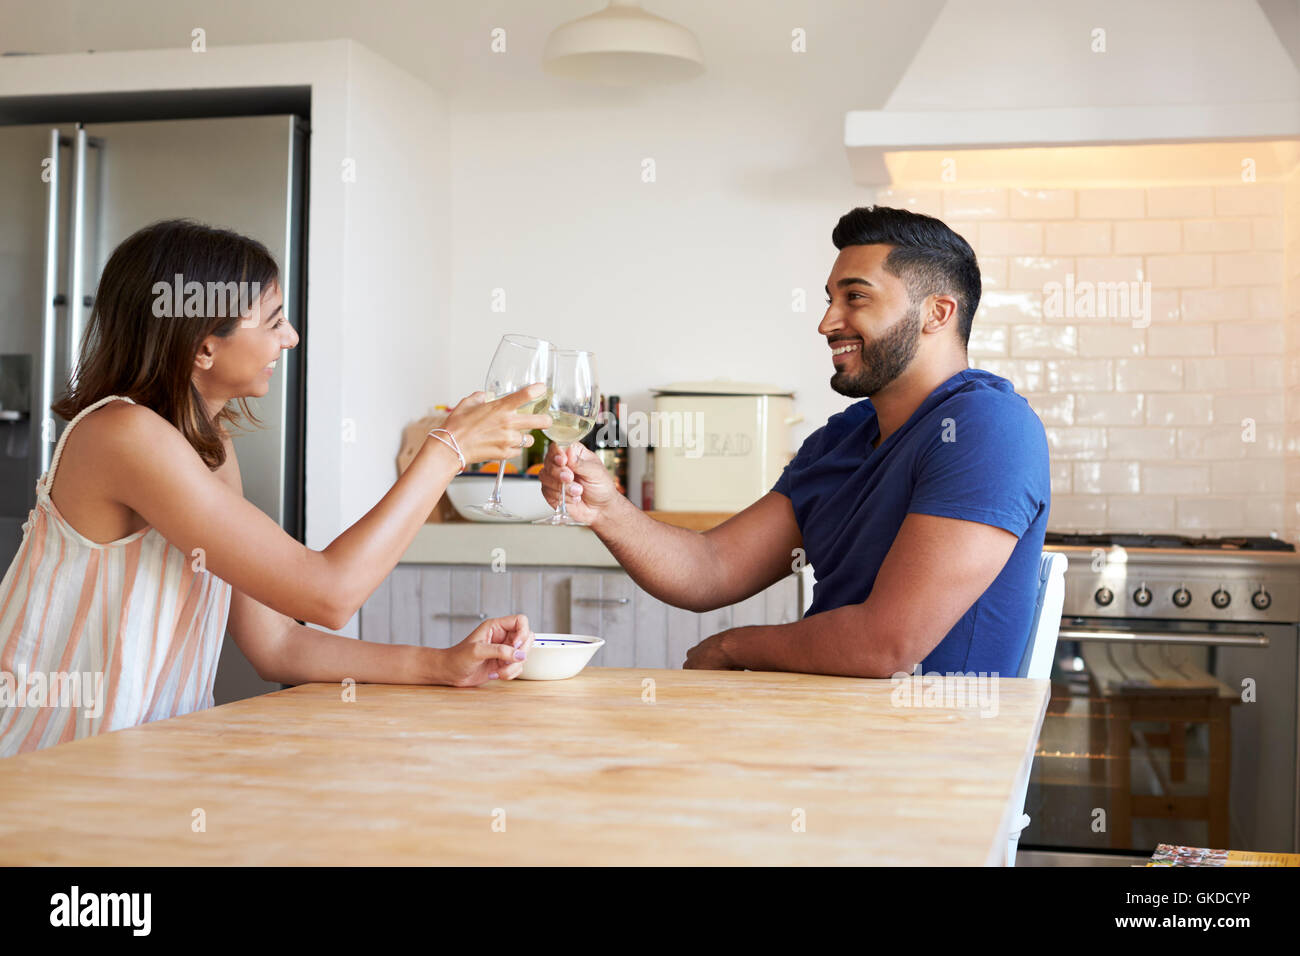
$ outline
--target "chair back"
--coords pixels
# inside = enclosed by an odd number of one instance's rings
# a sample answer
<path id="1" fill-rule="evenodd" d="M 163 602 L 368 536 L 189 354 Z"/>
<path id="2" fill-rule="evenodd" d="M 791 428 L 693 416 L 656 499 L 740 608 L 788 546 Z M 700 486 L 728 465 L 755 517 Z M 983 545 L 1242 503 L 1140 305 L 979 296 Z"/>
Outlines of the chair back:
<path id="1" fill-rule="evenodd" d="M 1047 679 L 1050 675 L 1058 637 L 1064 600 L 1064 577 L 1069 558 L 1058 552 L 1044 552 L 1041 557 L 1038 579 L 1038 590 L 1029 637 L 1020 665 L 1015 676 L 1024 678 Z"/>
<path id="2" fill-rule="evenodd" d="M 1049 679 L 1057 645 L 1064 598 L 1064 576 L 1069 561 L 1065 555 L 1055 552 L 1043 552 L 1040 561 L 1037 596 L 1028 641 L 1016 676 L 1022 678 Z M 1005 863 L 1014 867 L 1020 834 L 1031 820 L 1024 812 L 1028 783 L 1028 774 L 1018 787 L 1015 806 L 1020 808 L 1008 836 L 1008 844 Z"/>

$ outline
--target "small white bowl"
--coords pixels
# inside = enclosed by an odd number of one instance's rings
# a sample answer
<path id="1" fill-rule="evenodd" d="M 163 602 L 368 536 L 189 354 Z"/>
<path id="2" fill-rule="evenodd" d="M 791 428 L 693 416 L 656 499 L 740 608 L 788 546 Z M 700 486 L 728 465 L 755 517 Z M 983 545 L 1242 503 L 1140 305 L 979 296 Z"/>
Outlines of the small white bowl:
<path id="1" fill-rule="evenodd" d="M 529 649 L 519 678 L 530 680 L 557 680 L 570 678 L 578 674 L 605 643 L 603 639 L 594 636 L 550 633 L 536 633 Z"/>
<path id="2" fill-rule="evenodd" d="M 504 475 L 501 493 L 502 505 L 513 514 L 516 518 L 502 518 L 476 514 L 466 509 L 472 506 L 485 504 L 489 498 L 497 476 L 491 473 L 468 473 L 456 477 L 449 485 L 446 493 L 453 506 L 463 519 L 482 522 L 512 522 L 530 521 L 549 516 L 554 510 L 546 501 L 542 492 L 540 479 L 530 476 Z"/>

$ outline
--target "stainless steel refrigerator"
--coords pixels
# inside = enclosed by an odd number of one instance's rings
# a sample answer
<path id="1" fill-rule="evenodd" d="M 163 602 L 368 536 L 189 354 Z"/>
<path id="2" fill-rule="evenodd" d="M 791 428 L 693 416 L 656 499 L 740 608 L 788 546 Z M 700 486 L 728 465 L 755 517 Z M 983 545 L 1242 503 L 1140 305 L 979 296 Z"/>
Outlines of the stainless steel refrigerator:
<path id="1" fill-rule="evenodd" d="M 305 314 L 302 264 L 308 127 L 300 117 L 281 115 L 126 122 L 101 122 L 0 126 L 0 327 L 0 573 L 11 564 L 21 540 L 21 525 L 35 502 L 34 484 L 46 468 L 65 423 L 48 409 L 64 387 L 90 313 L 98 278 L 115 245 L 139 228 L 160 219 L 184 217 L 235 230 L 263 242 L 281 265 L 285 312 L 302 338 L 278 365 L 267 396 L 248 400 L 264 427 L 234 438 L 246 497 L 301 541 L 303 534 L 303 477 Z M 217 705 L 279 688 L 260 679 L 227 634 L 213 691 Z"/>

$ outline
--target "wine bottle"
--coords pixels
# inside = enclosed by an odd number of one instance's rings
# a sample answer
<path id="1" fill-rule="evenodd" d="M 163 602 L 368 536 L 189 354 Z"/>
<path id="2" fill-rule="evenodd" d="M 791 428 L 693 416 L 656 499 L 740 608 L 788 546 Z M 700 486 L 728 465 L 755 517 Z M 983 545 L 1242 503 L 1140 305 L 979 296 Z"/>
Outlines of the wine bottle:
<path id="1" fill-rule="evenodd" d="M 626 481 L 619 476 L 617 438 L 617 422 L 616 418 L 617 396 L 611 396 L 602 400 L 602 420 L 594 434 L 594 452 L 602 464 L 615 480 L 616 490 L 621 494 L 626 494 Z"/>
<path id="2" fill-rule="evenodd" d="M 610 396 L 610 444 L 613 449 L 612 470 L 615 476 L 617 485 L 621 493 L 625 495 L 629 493 L 627 440 L 622 430 L 623 406 L 618 396 Z"/>
<path id="3" fill-rule="evenodd" d="M 641 484 L 642 490 L 642 508 L 645 512 L 654 510 L 654 445 L 647 445 L 644 471 Z"/>
<path id="4" fill-rule="evenodd" d="M 595 452 L 599 449 L 598 438 L 602 430 L 602 423 L 604 419 L 606 405 L 604 396 L 602 395 L 599 400 L 599 409 L 597 414 L 595 427 L 590 430 L 581 440 L 581 444 L 589 450 Z"/>

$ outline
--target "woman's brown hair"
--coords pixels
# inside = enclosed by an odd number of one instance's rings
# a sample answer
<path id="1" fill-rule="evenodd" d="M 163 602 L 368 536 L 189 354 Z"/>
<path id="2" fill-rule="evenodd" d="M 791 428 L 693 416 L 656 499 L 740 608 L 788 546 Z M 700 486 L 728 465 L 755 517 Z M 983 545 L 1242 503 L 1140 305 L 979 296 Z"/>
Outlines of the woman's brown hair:
<path id="1" fill-rule="evenodd" d="M 211 470 L 226 460 L 219 423 L 261 425 L 244 398 L 238 398 L 238 409 L 228 404 L 213 420 L 207 417 L 203 400 L 193 382 L 194 360 L 205 337 L 231 335 L 241 320 L 239 309 L 212 308 L 211 292 L 203 309 L 172 308 L 172 289 L 197 282 L 202 289 L 224 288 L 265 291 L 280 278 L 276 262 L 264 245 L 239 233 L 179 218 L 157 222 L 138 230 L 117 246 L 103 269 L 76 368 L 66 391 L 50 409 L 67 421 L 102 397 L 121 394 L 155 411 L 178 429 Z"/>

